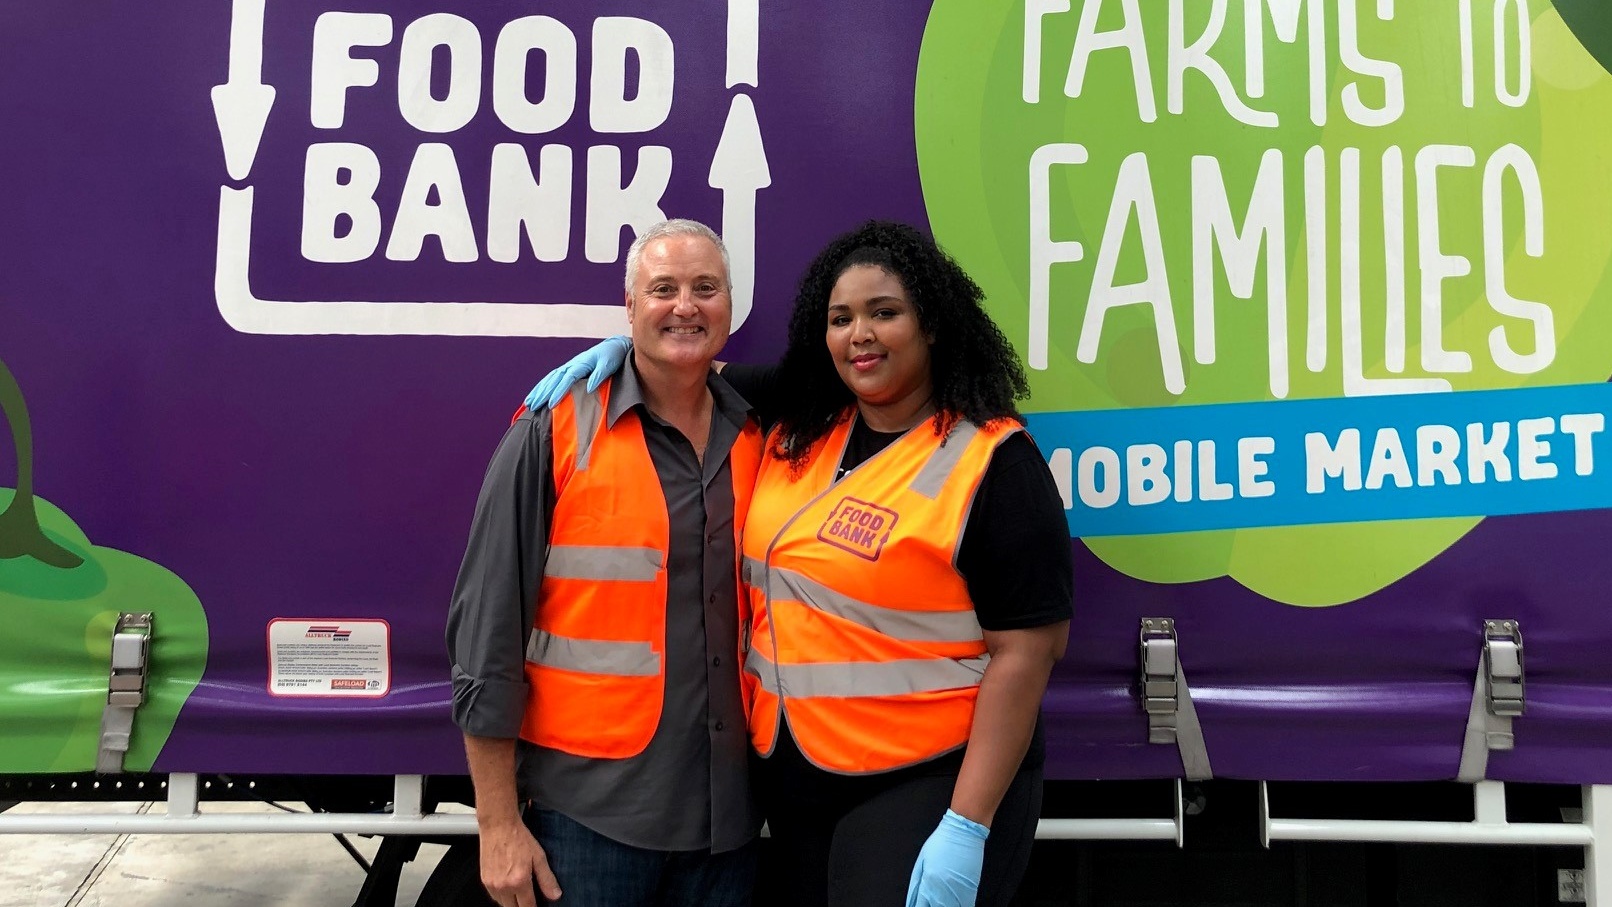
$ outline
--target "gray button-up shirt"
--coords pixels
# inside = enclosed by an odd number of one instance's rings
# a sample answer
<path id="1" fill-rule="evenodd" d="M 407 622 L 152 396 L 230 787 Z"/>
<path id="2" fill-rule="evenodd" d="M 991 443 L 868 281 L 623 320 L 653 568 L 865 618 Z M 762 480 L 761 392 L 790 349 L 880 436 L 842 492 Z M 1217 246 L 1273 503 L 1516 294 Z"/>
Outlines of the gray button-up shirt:
<path id="1" fill-rule="evenodd" d="M 581 758 L 520 740 L 517 746 L 520 794 L 622 843 L 655 850 L 724 852 L 744 845 L 759 831 L 760 816 L 751 798 L 747 775 L 748 743 L 736 661 L 738 618 L 733 486 L 729 453 L 743 426 L 752 418 L 749 405 L 713 371 L 706 380 L 715 402 L 703 467 L 683 433 L 648 412 L 631 357 L 615 378 L 605 424 L 612 428 L 627 411 L 635 409 L 665 497 L 670 526 L 669 540 L 664 699 L 660 723 L 645 751 L 628 759 Z M 447 641 L 453 666 L 454 718 L 466 734 L 497 738 L 516 738 L 526 706 L 525 645 L 532 628 L 555 500 L 550 412 L 523 413 L 504 436 L 484 480 L 448 618 Z"/>

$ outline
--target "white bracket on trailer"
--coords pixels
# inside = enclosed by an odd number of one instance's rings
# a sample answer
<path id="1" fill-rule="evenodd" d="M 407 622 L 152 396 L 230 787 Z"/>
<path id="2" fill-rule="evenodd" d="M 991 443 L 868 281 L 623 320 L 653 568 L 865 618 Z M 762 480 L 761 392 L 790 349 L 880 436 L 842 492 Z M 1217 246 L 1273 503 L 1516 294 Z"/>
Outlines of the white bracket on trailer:
<path id="1" fill-rule="evenodd" d="M 1515 745 L 1512 720 L 1525 712 L 1525 694 L 1522 637 L 1518 621 L 1511 619 L 1489 619 L 1482 624 L 1483 642 L 1457 775 L 1458 780 L 1469 783 L 1481 782 L 1486 776 L 1489 752 L 1494 751 L 1510 751 Z"/>
<path id="2" fill-rule="evenodd" d="M 95 771 L 102 773 L 119 773 L 123 771 L 124 757 L 129 749 L 135 714 L 145 701 L 150 646 L 154 615 L 150 612 L 123 612 L 117 619 L 111 642 L 107 703 L 102 716 L 100 740 Z"/>
<path id="3" fill-rule="evenodd" d="M 1181 778 L 1173 779 L 1174 811 L 1173 818 L 1043 818 L 1039 820 L 1035 837 L 1039 839 L 1074 840 L 1173 840 L 1178 848 L 1184 847 L 1185 809 Z"/>
<path id="4" fill-rule="evenodd" d="M 394 775 L 391 811 L 375 813 L 272 813 L 208 812 L 202 808 L 200 780 L 196 774 L 175 773 L 168 775 L 166 812 L 79 814 L 34 813 L 0 815 L 0 834 L 126 834 L 277 833 L 388 835 L 477 835 L 475 816 L 471 813 L 424 813 L 424 777 L 419 775 Z"/>
<path id="5" fill-rule="evenodd" d="M 1493 845 L 1572 846 L 1584 848 L 1586 907 L 1612 907 L 1612 894 L 1603 898 L 1599 889 L 1612 884 L 1612 785 L 1582 785 L 1582 821 L 1575 823 L 1514 823 L 1507 820 L 1504 782 L 1482 781 L 1473 784 L 1474 818 L 1471 822 L 1407 820 L 1288 819 L 1271 816 L 1267 781 L 1259 784 L 1260 840 L 1268 848 L 1272 840 Z"/>
<path id="6" fill-rule="evenodd" d="M 1209 756 L 1180 660 L 1177 634 L 1173 618 L 1143 618 L 1140 627 L 1140 694 L 1148 722 L 1149 744 L 1175 744 L 1180 752 L 1184 775 L 1189 780 L 1206 780 L 1213 777 Z"/>

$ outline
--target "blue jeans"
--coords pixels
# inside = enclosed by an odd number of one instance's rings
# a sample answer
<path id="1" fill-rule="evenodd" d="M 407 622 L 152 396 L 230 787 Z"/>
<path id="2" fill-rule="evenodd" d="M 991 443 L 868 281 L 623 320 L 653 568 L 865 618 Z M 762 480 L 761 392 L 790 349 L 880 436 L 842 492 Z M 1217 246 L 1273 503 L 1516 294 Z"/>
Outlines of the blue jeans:
<path id="1" fill-rule="evenodd" d="M 707 851 L 657 851 L 630 846 L 604 836 L 556 811 L 532 808 L 524 818 L 546 854 L 564 895 L 557 903 L 563 907 L 750 907 L 756 867 L 756 841 L 737 850 L 714 855 Z"/>

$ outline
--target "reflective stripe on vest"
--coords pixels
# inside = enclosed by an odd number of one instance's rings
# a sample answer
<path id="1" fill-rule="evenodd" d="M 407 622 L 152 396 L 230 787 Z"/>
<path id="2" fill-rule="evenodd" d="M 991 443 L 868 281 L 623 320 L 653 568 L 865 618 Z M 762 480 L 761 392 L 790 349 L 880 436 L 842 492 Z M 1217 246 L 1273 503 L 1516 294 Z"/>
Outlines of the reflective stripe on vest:
<path id="1" fill-rule="evenodd" d="M 584 393 L 586 382 L 578 381 L 571 389 L 570 396 L 574 406 L 574 415 L 578 431 L 577 444 L 574 460 L 576 471 L 584 471 L 588 469 L 592 447 L 596 433 L 603 417 L 603 400 L 601 395 Z"/>
<path id="2" fill-rule="evenodd" d="M 745 581 L 765 590 L 768 599 L 787 598 L 809 604 L 824 612 L 850 621 L 896 639 L 930 642 L 968 642 L 983 639 L 983 634 L 974 611 L 935 612 L 890 608 L 862 601 L 834 591 L 796 571 L 784 568 L 769 568 L 763 563 L 751 558 L 744 558 Z"/>
<path id="3" fill-rule="evenodd" d="M 915 659 L 879 662 L 845 662 L 775 665 L 756 649 L 748 654 L 745 670 L 757 678 L 762 689 L 777 695 L 802 698 L 819 697 L 849 698 L 875 696 L 893 696 L 977 687 L 990 658 L 989 654 L 967 659 Z"/>
<path id="4" fill-rule="evenodd" d="M 979 432 L 978 427 L 968 421 L 960 421 L 953 428 L 945 443 L 936 449 L 909 486 L 915 492 L 931 500 L 935 500 L 960 461 L 969 444 Z"/>
<path id="5" fill-rule="evenodd" d="M 545 576 L 556 578 L 606 581 L 653 582 L 662 566 L 662 552 L 652 548 L 597 546 L 557 545 L 550 547 L 544 567 Z"/>
<path id="6" fill-rule="evenodd" d="M 532 632 L 526 651 L 526 660 L 539 665 L 584 673 L 636 677 L 651 677 L 659 675 L 661 670 L 661 656 L 646 642 L 627 642 L 571 638 L 538 629 Z"/>

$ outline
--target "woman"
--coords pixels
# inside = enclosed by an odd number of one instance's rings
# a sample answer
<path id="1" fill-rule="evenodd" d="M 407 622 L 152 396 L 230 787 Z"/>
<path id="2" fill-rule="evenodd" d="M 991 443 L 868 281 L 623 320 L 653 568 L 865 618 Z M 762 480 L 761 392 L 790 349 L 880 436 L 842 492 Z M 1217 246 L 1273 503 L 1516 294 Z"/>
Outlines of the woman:
<path id="1" fill-rule="evenodd" d="M 795 301 L 785 356 L 775 369 L 729 365 L 722 373 L 773 424 L 742 544 L 753 631 L 746 668 L 758 794 L 769 818 L 773 872 L 757 902 L 809 905 L 972 905 L 1004 905 L 1008 903 L 1027 863 L 1039 812 L 1043 750 L 1038 709 L 1052 665 L 1065 651 L 1071 594 L 1068 536 L 1050 471 L 1025 432 L 1013 401 L 1026 393 L 1025 378 L 1011 347 L 980 306 L 981 290 L 931 240 L 908 226 L 874 222 L 834 240 L 810 265 Z"/>

